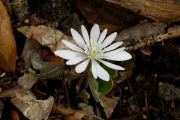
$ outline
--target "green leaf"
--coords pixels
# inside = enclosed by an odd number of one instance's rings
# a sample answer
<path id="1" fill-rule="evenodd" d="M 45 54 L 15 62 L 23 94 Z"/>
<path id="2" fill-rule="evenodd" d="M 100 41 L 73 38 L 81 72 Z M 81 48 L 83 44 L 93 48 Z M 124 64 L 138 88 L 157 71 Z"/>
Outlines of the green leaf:
<path id="1" fill-rule="evenodd" d="M 105 70 L 107 70 L 107 71 L 110 75 L 110 80 L 109 81 L 105 81 L 100 79 L 98 81 L 98 91 L 100 95 L 106 95 L 107 94 L 112 90 L 113 86 L 113 78 L 116 78 L 118 75 L 118 71 L 110 68 L 103 65 L 102 65 Z"/>
<path id="2" fill-rule="evenodd" d="M 99 96 L 98 87 L 98 83 L 96 79 L 92 77 L 90 77 L 88 81 L 89 87 L 91 91 L 92 95 L 96 102 L 99 102 Z"/>
<path id="3" fill-rule="evenodd" d="M 105 66 L 102 67 L 106 70 L 107 70 L 107 71 L 112 79 L 118 77 L 118 71 L 107 67 Z"/>
<path id="4" fill-rule="evenodd" d="M 92 95 L 96 102 L 99 102 L 99 96 L 101 95 L 105 95 L 109 93 L 112 89 L 113 87 L 113 83 L 112 79 L 117 77 L 118 75 L 118 74 L 117 70 L 111 69 L 103 65 L 102 65 L 105 70 L 107 70 L 107 71 L 110 75 L 110 79 L 109 81 L 105 81 L 100 79 L 96 80 L 91 74 L 90 77 L 88 81 L 88 82 Z"/>
<path id="5" fill-rule="evenodd" d="M 105 95 L 109 93 L 112 89 L 113 87 L 113 82 L 111 78 L 109 81 L 105 81 L 101 80 L 98 81 L 98 91 L 100 94 L 101 95 Z"/>

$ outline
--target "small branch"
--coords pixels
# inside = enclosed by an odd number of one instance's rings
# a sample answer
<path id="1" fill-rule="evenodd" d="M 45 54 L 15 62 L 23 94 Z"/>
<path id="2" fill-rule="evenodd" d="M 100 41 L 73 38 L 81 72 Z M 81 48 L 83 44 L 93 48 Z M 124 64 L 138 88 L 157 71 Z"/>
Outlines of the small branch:
<path id="1" fill-rule="evenodd" d="M 156 35 L 151 35 L 139 40 L 137 40 L 137 42 L 135 44 L 127 46 L 127 47 L 126 49 L 130 51 L 140 49 L 138 48 L 142 48 L 146 46 L 150 46 L 156 43 L 171 39 L 180 37 L 180 26 L 176 26 L 168 28 L 168 31 L 165 33 L 160 34 Z"/>

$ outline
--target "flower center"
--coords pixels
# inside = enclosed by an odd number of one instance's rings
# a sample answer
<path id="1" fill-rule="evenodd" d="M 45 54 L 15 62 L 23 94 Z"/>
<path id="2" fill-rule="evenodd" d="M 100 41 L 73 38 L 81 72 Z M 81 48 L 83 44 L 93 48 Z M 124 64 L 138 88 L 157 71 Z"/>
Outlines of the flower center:
<path id="1" fill-rule="evenodd" d="M 88 56 L 88 58 L 94 59 L 96 56 L 97 52 L 97 48 L 96 47 L 92 47 L 90 52 Z"/>

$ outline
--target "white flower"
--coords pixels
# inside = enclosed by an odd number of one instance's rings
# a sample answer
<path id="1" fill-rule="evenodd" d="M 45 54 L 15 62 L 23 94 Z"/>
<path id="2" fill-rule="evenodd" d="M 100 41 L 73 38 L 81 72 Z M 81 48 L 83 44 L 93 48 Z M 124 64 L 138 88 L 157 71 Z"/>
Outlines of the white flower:
<path id="1" fill-rule="evenodd" d="M 71 32 L 72 36 L 76 43 L 76 45 L 69 41 L 65 40 L 62 41 L 64 45 L 68 47 L 71 50 L 59 50 L 55 51 L 56 55 L 68 60 L 66 63 L 68 65 L 73 65 L 78 64 L 75 69 L 76 73 L 80 73 L 84 72 L 90 62 L 91 64 L 91 70 L 94 77 L 95 78 L 99 77 L 101 79 L 107 81 L 109 81 L 110 77 L 107 71 L 102 67 L 101 67 L 99 63 L 101 63 L 108 67 L 112 69 L 119 70 L 124 70 L 124 68 L 118 65 L 108 62 L 111 61 L 123 61 L 131 59 L 132 57 L 129 53 L 125 51 L 125 47 L 118 48 L 124 43 L 122 42 L 118 42 L 111 44 L 114 40 L 117 35 L 117 33 L 115 32 L 106 37 L 107 32 L 106 28 L 101 34 L 98 24 L 94 24 L 90 32 L 90 37 L 89 35 L 86 28 L 85 29 L 84 25 L 81 26 L 82 36 L 75 30 L 71 28 Z"/>

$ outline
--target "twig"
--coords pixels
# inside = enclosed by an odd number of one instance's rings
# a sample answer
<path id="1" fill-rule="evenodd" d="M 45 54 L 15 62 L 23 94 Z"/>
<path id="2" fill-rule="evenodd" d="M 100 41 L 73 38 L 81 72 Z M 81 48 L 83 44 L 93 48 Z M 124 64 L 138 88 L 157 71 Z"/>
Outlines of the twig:
<path id="1" fill-rule="evenodd" d="M 140 40 L 138 40 L 138 42 L 133 45 L 126 47 L 126 50 L 133 51 L 131 50 L 136 50 L 140 48 L 142 48 L 146 46 L 150 46 L 156 43 L 165 41 L 166 40 L 167 40 L 180 37 L 180 26 L 176 26 L 168 28 L 168 31 L 165 33 L 160 34 L 156 35 L 151 35 L 144 38 Z"/>

